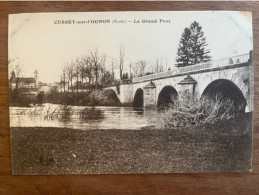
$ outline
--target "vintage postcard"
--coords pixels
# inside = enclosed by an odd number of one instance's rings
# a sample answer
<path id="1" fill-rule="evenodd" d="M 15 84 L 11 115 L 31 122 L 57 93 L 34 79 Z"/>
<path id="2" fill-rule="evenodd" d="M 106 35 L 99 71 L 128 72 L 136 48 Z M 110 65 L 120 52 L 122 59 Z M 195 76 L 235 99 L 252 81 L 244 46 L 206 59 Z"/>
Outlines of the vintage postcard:
<path id="1" fill-rule="evenodd" d="M 12 172 L 16 175 L 79 174 L 114 174 L 149 173 L 215 172 L 252 171 L 252 161 L 253 106 L 254 98 L 252 13 L 236 11 L 142 11 L 126 12 L 49 13 L 26 13 L 9 15 L 8 51 L 10 112 L 10 123 Z"/>

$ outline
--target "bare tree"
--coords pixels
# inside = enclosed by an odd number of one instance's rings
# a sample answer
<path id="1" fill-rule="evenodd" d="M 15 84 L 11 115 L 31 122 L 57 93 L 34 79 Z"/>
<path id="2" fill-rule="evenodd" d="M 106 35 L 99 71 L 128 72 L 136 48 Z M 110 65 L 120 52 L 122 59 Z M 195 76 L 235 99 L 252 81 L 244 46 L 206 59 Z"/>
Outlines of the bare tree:
<path id="1" fill-rule="evenodd" d="M 70 91 L 70 88 L 73 93 L 73 82 L 74 74 L 73 76 L 74 68 L 74 64 L 72 61 L 71 63 L 67 63 L 65 71 L 66 71 L 67 78 L 68 84 L 69 85 L 70 83 L 70 87 L 68 87 L 68 91 Z"/>
<path id="2" fill-rule="evenodd" d="M 69 77 L 68 68 L 69 64 L 68 63 L 64 65 L 65 76 L 67 79 L 66 78 L 67 82 L 66 80 L 67 86 L 68 93 L 70 90 L 70 85 L 68 84 L 70 84 L 69 80 L 70 82 Z M 63 74 L 63 72 L 61 76 L 60 75 L 61 81 L 62 83 L 63 81 L 63 76 L 64 78 Z"/>
<path id="3" fill-rule="evenodd" d="M 112 80 L 116 79 L 115 78 L 114 64 L 114 59 L 112 59 L 111 66 L 111 70 Z"/>
<path id="4" fill-rule="evenodd" d="M 63 82 L 64 84 L 63 78 L 63 74 L 64 73 L 60 74 L 60 81 L 59 85 L 60 89 L 60 92 L 62 92 L 62 88 L 64 93 Z"/>
<path id="5" fill-rule="evenodd" d="M 156 73 L 158 73 L 159 67 L 159 61 L 157 57 L 156 62 Z"/>
<path id="6" fill-rule="evenodd" d="M 74 77 L 76 80 L 76 90 L 78 94 L 79 84 L 80 70 L 80 60 L 81 59 L 77 58 L 75 64 L 74 71 L 73 75 L 74 73 Z"/>
<path id="7" fill-rule="evenodd" d="M 66 92 L 65 87 L 66 89 L 66 78 L 67 80 L 66 73 L 66 66 L 63 66 L 62 71 L 62 76 L 60 77 L 62 77 L 63 91 Z"/>
<path id="8" fill-rule="evenodd" d="M 132 64 L 131 68 L 132 68 L 133 73 L 134 77 L 137 77 L 145 75 L 145 74 L 147 70 L 148 65 L 146 61 L 144 60 L 140 60 Z"/>
<path id="9" fill-rule="evenodd" d="M 104 56 L 100 56 L 97 49 L 94 49 L 96 50 L 90 52 L 91 61 L 91 65 L 92 65 L 95 77 L 95 89 L 99 88 L 98 87 L 98 82 L 100 71 L 103 65 L 105 60 Z"/>
<path id="10" fill-rule="evenodd" d="M 145 75 L 146 71 L 147 64 L 146 61 L 142 60 L 141 60 L 139 61 L 138 62 L 138 63 L 140 67 L 140 74 L 141 76 Z"/>
<path id="11" fill-rule="evenodd" d="M 133 76 L 132 69 L 132 63 L 130 61 L 129 68 L 129 72 L 130 78 L 132 81 Z"/>
<path id="12" fill-rule="evenodd" d="M 157 59 L 157 62 L 158 72 L 164 72 L 162 71 L 166 70 L 167 66 L 168 65 L 164 63 L 164 58 L 160 58 L 160 60 Z"/>
<path id="13" fill-rule="evenodd" d="M 103 55 L 104 61 L 101 67 L 101 71 L 102 81 L 102 87 L 104 85 L 106 81 L 105 82 L 106 78 L 106 69 L 105 65 L 106 57 L 104 56 Z"/>
<path id="14" fill-rule="evenodd" d="M 140 67 L 138 63 L 136 62 L 131 65 L 131 66 L 133 73 L 133 77 L 135 78 L 139 76 L 140 76 L 139 73 Z"/>
<path id="15" fill-rule="evenodd" d="M 88 77 L 89 87 L 89 92 L 91 89 L 91 80 L 93 76 L 93 68 L 91 62 L 91 57 L 89 56 L 84 56 L 82 59 L 82 63 L 84 67 L 84 74 L 87 79 Z"/>
<path id="16" fill-rule="evenodd" d="M 9 61 L 10 65 L 11 76 L 15 78 L 11 79 L 15 81 L 15 87 L 16 93 L 18 93 L 19 87 L 23 87 L 19 85 L 21 85 L 21 78 L 23 74 L 23 69 L 22 65 L 18 62 L 15 62 L 15 60 L 11 61 Z"/>
<path id="17" fill-rule="evenodd" d="M 79 69 L 79 74 L 81 85 L 81 90 L 83 93 L 84 89 L 84 85 L 83 87 L 85 77 L 86 77 L 85 69 L 86 63 L 85 65 L 84 60 L 83 56 L 80 60 Z"/>
<path id="18" fill-rule="evenodd" d="M 147 68 L 148 73 L 155 73 L 156 71 L 156 64 L 154 64 L 151 62 L 149 62 Z"/>
<path id="19" fill-rule="evenodd" d="M 10 100 L 16 103 L 19 101 L 19 97 L 22 93 L 23 86 L 21 84 L 22 78 L 21 80 L 23 73 L 23 66 L 18 62 L 14 59 L 10 59 L 12 60 L 8 60 L 9 70 L 9 77 L 10 95 Z M 13 82 L 15 86 L 14 85 L 14 90 L 13 87 Z"/>
<path id="20" fill-rule="evenodd" d="M 123 79 L 123 75 L 124 65 L 125 51 L 125 50 L 122 44 L 121 45 L 120 49 L 119 62 L 116 61 L 119 68 L 120 78 L 122 81 Z"/>

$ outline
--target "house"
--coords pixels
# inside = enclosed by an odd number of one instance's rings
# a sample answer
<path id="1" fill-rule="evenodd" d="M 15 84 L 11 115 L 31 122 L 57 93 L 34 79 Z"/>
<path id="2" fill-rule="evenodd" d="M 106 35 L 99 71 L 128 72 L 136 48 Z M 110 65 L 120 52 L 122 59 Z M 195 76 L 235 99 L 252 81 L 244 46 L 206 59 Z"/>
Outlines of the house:
<path id="1" fill-rule="evenodd" d="M 37 89 L 39 85 L 39 74 L 37 70 L 35 70 L 34 73 L 34 77 L 15 77 L 11 79 L 11 88 L 13 89 L 17 88 L 30 89 Z"/>
<path id="2" fill-rule="evenodd" d="M 39 87 L 39 74 L 37 70 L 35 70 L 33 74 L 34 74 L 34 77 L 14 77 L 10 79 L 10 86 L 12 90 L 15 89 L 22 89 L 22 93 L 25 94 L 30 97 L 33 97 L 37 95 Z"/>

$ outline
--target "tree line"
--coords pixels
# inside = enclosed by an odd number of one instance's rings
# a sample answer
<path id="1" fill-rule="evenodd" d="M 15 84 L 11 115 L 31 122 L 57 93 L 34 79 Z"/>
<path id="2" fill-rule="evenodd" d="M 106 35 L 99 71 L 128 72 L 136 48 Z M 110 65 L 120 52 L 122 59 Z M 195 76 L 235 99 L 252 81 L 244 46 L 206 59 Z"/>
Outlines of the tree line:
<path id="1" fill-rule="evenodd" d="M 85 55 L 81 56 L 70 62 L 65 63 L 61 71 L 59 83 L 61 92 L 83 92 L 95 90 L 110 85 L 118 85 L 121 81 L 126 79 L 131 80 L 134 78 L 146 75 L 165 71 L 170 69 L 167 63 L 167 60 L 162 58 L 152 62 L 144 59 L 129 62 L 126 58 L 124 45 L 121 43 L 117 58 L 111 58 L 99 53 L 98 49 L 90 51 Z M 190 26 L 185 28 L 182 34 L 178 47 L 176 58 L 176 67 L 183 67 L 193 65 L 200 63 L 211 61 L 210 51 L 207 47 L 208 45 L 201 26 L 198 22 L 194 21 Z M 23 69 L 22 65 L 10 58 L 9 65 L 9 70 L 11 70 L 9 77 L 9 83 L 15 85 L 15 86 L 10 87 L 12 94 L 12 98 L 15 100 L 19 99 L 19 94 L 26 93 L 19 85 L 22 77 Z"/>
<path id="2" fill-rule="evenodd" d="M 145 75 L 164 71 L 166 67 L 163 59 L 157 59 L 155 63 L 148 62 L 147 60 L 138 60 L 134 62 L 126 63 L 125 56 L 125 48 L 121 45 L 118 59 L 110 58 L 105 55 L 100 53 L 97 49 L 91 51 L 87 54 L 77 58 L 70 62 L 65 63 L 62 69 L 60 76 L 60 88 L 62 92 L 80 92 L 95 90 L 104 87 L 108 85 L 115 85 L 119 84 L 121 80 L 132 80 L 133 78 Z"/>
<path id="3" fill-rule="evenodd" d="M 65 64 L 62 69 L 62 73 L 60 76 L 60 81 L 61 89 L 63 89 L 63 92 L 74 92 L 74 91 L 78 92 L 79 90 L 84 91 L 93 89 L 97 89 L 101 86 L 113 83 L 115 80 L 114 73 L 114 69 L 109 70 L 105 63 L 106 59 L 105 55 L 100 55 L 97 49 L 92 51 L 87 55 L 80 57 L 76 58 L 76 60 L 70 62 Z"/>

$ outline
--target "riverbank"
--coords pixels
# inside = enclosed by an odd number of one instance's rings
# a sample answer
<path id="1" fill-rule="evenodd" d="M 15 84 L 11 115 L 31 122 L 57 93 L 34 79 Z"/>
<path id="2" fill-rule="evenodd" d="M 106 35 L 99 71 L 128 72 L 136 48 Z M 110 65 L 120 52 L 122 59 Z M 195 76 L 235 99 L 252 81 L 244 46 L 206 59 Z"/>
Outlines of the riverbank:
<path id="1" fill-rule="evenodd" d="M 156 130 L 147 128 L 139 131 L 127 130 L 93 130 L 87 131 L 63 128 L 39 127 L 11 127 L 12 154 L 13 174 L 61 174 L 104 173 L 108 174 L 115 173 L 155 173 L 178 172 L 196 172 L 241 171 L 250 169 L 251 161 L 252 136 L 251 127 L 252 114 L 249 114 L 242 118 L 211 125 L 206 125 L 189 128 Z"/>
<path id="2" fill-rule="evenodd" d="M 13 100 L 13 98 L 10 98 L 10 106 L 17 107 L 29 107 L 32 105 L 41 105 L 45 103 L 49 103 L 65 105 L 76 106 L 121 106 L 120 100 L 118 98 L 116 94 L 113 90 L 109 89 L 105 90 L 100 90 L 99 88 L 99 90 L 83 92 L 65 92 L 51 91 L 48 93 L 40 92 L 34 97 L 30 97 L 25 94 L 21 95 L 20 96 L 20 97 Z"/>
<path id="3" fill-rule="evenodd" d="M 62 92 L 64 93 L 57 92 L 53 92 L 49 94 L 46 94 L 46 96 L 43 100 L 47 103 L 52 103 L 65 105 L 80 106 L 120 106 L 120 102 L 116 94 L 113 90 L 109 89 L 107 90 L 99 90 L 88 92 Z"/>

